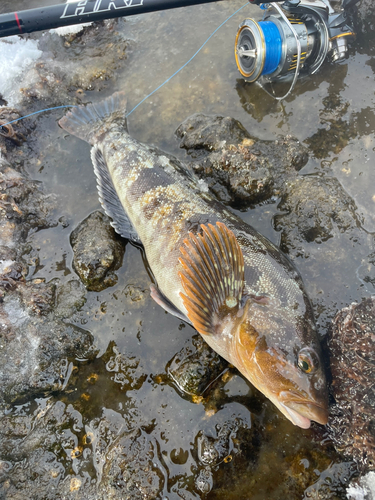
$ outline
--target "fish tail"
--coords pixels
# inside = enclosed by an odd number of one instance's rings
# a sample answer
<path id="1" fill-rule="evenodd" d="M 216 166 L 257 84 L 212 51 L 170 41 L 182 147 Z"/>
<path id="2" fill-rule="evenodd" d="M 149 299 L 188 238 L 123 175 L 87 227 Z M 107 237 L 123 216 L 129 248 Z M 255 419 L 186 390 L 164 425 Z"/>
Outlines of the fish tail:
<path id="1" fill-rule="evenodd" d="M 65 130 L 71 134 L 93 145 L 92 140 L 95 134 L 109 118 L 111 122 L 115 121 L 121 124 L 127 133 L 126 115 L 126 105 L 127 101 L 124 92 L 116 92 L 111 96 L 98 103 L 77 106 L 67 113 L 64 117 L 59 120 L 59 125 Z"/>

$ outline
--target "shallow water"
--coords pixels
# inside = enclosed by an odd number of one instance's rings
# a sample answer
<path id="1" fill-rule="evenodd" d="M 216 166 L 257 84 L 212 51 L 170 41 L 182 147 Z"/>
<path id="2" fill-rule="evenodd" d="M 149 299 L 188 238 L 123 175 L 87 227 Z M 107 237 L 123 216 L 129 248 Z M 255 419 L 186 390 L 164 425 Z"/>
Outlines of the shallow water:
<path id="1" fill-rule="evenodd" d="M 340 484 L 340 475 L 349 476 L 348 465 L 340 465 L 327 444 L 312 442 L 314 432 L 297 429 L 283 418 L 238 375 L 234 374 L 217 409 L 214 402 L 197 404 L 181 396 L 172 383 L 166 383 L 164 375 L 169 361 L 194 334 L 194 330 L 155 305 L 148 293 L 149 278 L 139 250 L 128 244 L 117 285 L 100 293 L 90 292 L 88 300 L 76 319 L 76 324 L 92 333 L 99 351 L 98 358 L 93 365 L 75 359 L 76 375 L 69 380 L 66 393 L 49 402 L 69 404 L 80 413 L 82 422 L 79 430 L 70 430 L 78 443 L 84 426 L 94 429 L 97 421 L 104 413 L 127 430 L 142 424 L 147 431 L 147 439 L 157 447 L 160 468 L 164 476 L 164 496 L 169 499 L 178 498 L 178 492 L 190 492 L 192 498 L 198 498 L 192 487 L 195 471 L 205 469 L 194 448 L 201 434 L 216 437 L 219 428 L 229 420 L 238 419 L 248 428 L 259 425 L 269 429 L 268 441 L 260 444 L 258 462 L 235 456 L 234 461 L 213 467 L 207 489 L 214 485 L 207 498 L 266 499 L 301 498 L 301 491 L 308 487 L 305 498 L 310 498 L 314 483 Z M 260 18 L 259 8 L 248 5 L 224 26 L 186 68 L 132 113 L 128 120 L 130 133 L 135 137 L 185 158 L 174 136 L 175 129 L 188 116 L 197 112 L 220 114 L 237 118 L 253 136 L 272 140 L 279 134 L 291 134 L 310 147 L 310 159 L 301 173 L 334 175 L 353 198 L 363 218 L 363 227 L 370 232 L 375 231 L 374 148 L 375 123 L 374 104 L 374 40 L 358 40 L 355 52 L 342 64 L 327 64 L 314 76 L 298 84 L 290 97 L 280 105 L 257 86 L 245 86 L 236 67 L 233 53 L 236 28 L 245 17 Z M 96 100 L 119 90 L 127 90 L 129 111 L 185 63 L 216 28 L 245 1 L 230 1 L 139 16 L 118 24 L 118 29 L 130 42 L 124 67 L 116 72 L 100 92 L 86 92 L 83 101 Z M 28 277 L 69 280 L 72 274 L 72 252 L 69 240 L 70 231 L 99 205 L 88 146 L 59 129 L 56 123 L 62 112 L 36 117 L 42 151 L 39 162 L 32 159 L 27 166 L 31 177 L 42 181 L 46 192 L 56 193 L 58 198 L 57 218 L 64 217 L 69 225 L 36 232 L 31 239 L 32 244 L 39 249 L 40 265 Z M 318 273 L 309 259 L 297 258 L 296 264 L 313 299 L 322 337 L 334 311 L 373 292 L 373 287 L 361 279 L 362 258 L 368 254 L 343 238 L 348 258 L 339 264 L 343 282 L 331 284 L 329 266 Z M 273 217 L 278 211 L 276 203 L 241 212 L 242 217 L 277 244 L 280 236 L 272 226 Z M 91 482 L 100 477 L 101 467 L 82 456 L 66 474 L 76 477 L 90 477 Z M 125 382 L 113 367 L 119 353 L 134 361 L 127 376 L 132 383 Z M 30 2 L 24 1 L 2 3 L 0 10 L 5 11 L 52 4 L 46 1 Z M 290 493 L 287 479 L 289 469 L 302 478 L 299 486 Z M 338 98 L 342 106 L 341 123 L 330 109 Z M 23 411 L 37 412 L 46 402 L 40 400 Z M 86 383 L 92 373 L 98 375 L 93 383 Z M 235 446 L 229 439 L 228 456 Z M 312 260 L 320 250 L 315 243 Z M 67 447 L 60 459 L 69 454 Z"/>

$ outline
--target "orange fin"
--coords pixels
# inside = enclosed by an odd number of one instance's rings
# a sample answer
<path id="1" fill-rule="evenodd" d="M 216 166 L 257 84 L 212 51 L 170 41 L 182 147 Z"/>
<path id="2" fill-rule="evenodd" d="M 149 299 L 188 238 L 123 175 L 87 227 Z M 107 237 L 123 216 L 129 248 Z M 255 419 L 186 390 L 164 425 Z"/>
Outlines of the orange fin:
<path id="1" fill-rule="evenodd" d="M 223 223 L 217 222 L 215 227 L 210 224 L 201 226 L 203 233 L 197 236 L 191 233 L 180 249 L 182 255 L 179 260 L 183 269 L 179 274 L 183 288 L 185 293 L 180 293 L 184 305 L 187 311 L 187 315 L 196 330 L 202 334 L 213 334 L 225 316 L 239 309 L 244 285 L 244 263 L 242 251 L 232 231 L 227 228 Z"/>

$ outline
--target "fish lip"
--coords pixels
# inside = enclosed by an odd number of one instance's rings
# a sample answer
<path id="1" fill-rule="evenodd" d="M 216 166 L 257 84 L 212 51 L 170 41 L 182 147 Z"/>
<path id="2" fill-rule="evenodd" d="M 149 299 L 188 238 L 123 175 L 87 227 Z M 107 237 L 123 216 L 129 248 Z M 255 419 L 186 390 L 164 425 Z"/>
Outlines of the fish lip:
<path id="1" fill-rule="evenodd" d="M 289 417 L 293 424 L 301 428 L 306 429 L 310 428 L 311 424 L 311 420 L 308 418 L 302 415 L 298 412 L 287 406 L 286 404 L 280 403 L 285 412 Z"/>
<path id="2" fill-rule="evenodd" d="M 303 428 L 309 428 L 312 420 L 322 425 L 326 425 L 328 421 L 328 409 L 326 405 L 313 401 L 285 393 L 281 393 L 280 396 L 285 401 L 280 402 L 283 407 L 291 417 L 293 422 Z"/>

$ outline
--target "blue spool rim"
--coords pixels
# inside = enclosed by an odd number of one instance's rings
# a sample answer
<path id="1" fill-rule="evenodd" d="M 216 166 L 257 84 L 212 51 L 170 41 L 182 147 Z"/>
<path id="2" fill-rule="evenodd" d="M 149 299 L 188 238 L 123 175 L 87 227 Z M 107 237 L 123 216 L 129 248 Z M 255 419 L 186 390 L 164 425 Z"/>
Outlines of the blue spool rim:
<path id="1" fill-rule="evenodd" d="M 261 74 L 268 75 L 274 73 L 277 69 L 280 63 L 282 55 L 282 36 L 278 27 L 276 23 L 272 21 L 268 20 L 264 20 L 259 22 L 259 26 L 263 33 L 264 38 L 265 42 L 265 61 L 263 70 Z"/>

